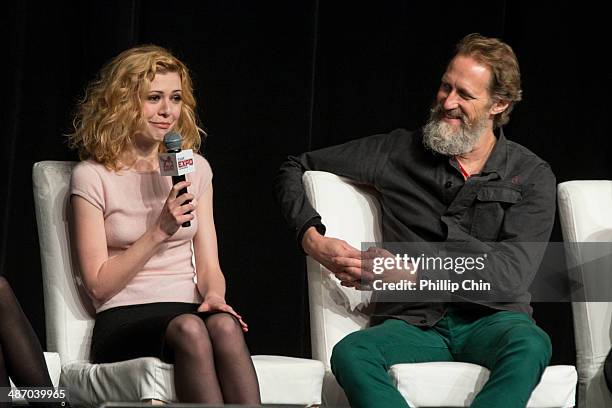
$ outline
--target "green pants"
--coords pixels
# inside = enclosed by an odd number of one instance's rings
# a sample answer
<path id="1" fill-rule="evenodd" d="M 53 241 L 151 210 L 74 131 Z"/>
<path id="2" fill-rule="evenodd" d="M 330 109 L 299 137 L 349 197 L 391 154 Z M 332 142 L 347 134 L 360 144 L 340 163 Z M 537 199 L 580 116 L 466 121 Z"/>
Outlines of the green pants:
<path id="1" fill-rule="evenodd" d="M 452 308 L 434 327 L 418 327 L 400 320 L 390 319 L 377 326 L 353 333 L 347 336 L 334 347 L 331 359 L 332 370 L 347 396 L 352 408 L 392 408 L 409 407 L 391 380 L 388 371 L 393 364 L 445 361 L 469 362 L 483 366 L 491 371 L 489 379 L 483 388 L 473 401 L 472 408 L 517 408 L 525 406 L 549 362 L 551 354 L 551 344 L 548 335 L 533 323 L 527 315 L 518 312 L 502 311 L 487 315 L 475 317 Z"/>

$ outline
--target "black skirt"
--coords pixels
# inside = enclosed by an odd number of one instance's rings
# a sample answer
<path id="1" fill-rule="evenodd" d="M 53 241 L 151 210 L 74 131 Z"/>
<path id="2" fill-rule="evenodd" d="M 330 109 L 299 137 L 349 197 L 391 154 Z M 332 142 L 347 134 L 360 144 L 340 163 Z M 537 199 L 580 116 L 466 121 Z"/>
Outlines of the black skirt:
<path id="1" fill-rule="evenodd" d="M 165 302 L 115 307 L 98 313 L 96 317 L 91 346 L 91 360 L 95 363 L 108 363 L 127 360 L 142 357 L 156 357 L 170 363 L 174 362 L 172 352 L 164 348 L 164 339 L 166 328 L 172 319 L 183 314 L 194 314 L 203 319 L 212 313 L 197 313 L 198 304 L 171 302 Z"/>

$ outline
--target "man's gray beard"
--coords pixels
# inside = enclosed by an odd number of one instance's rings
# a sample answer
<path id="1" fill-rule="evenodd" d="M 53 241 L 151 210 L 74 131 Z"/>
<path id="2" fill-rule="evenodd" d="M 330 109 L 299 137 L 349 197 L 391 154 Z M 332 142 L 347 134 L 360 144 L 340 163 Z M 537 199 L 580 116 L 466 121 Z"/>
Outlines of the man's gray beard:
<path id="1" fill-rule="evenodd" d="M 454 156 L 467 153 L 473 150 L 474 147 L 484 132 L 486 125 L 486 120 L 480 118 L 472 125 L 461 124 L 460 128 L 456 130 L 449 124 L 445 122 L 433 111 L 428 121 L 423 130 L 424 137 L 423 140 L 424 145 L 435 152 L 448 156 Z"/>

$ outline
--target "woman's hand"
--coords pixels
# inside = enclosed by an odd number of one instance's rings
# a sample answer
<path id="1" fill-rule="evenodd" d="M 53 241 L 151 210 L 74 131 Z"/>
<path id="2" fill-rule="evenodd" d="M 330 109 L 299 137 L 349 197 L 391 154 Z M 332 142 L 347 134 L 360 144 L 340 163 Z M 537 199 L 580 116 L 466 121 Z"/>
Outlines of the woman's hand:
<path id="1" fill-rule="evenodd" d="M 246 332 L 248 331 L 248 325 L 243 321 L 241 316 L 229 305 L 225 301 L 222 297 L 213 295 L 214 296 L 207 296 L 197 310 L 199 312 L 213 312 L 217 311 L 224 312 L 228 313 L 235 317 L 239 322 L 243 331 Z"/>
<path id="2" fill-rule="evenodd" d="M 163 235 L 164 239 L 167 239 L 176 233 L 183 223 L 195 219 L 194 211 L 197 206 L 194 195 L 190 193 L 183 194 L 177 197 L 180 190 L 191 185 L 190 181 L 182 181 L 173 186 L 163 207 L 158 219 L 158 229 Z"/>

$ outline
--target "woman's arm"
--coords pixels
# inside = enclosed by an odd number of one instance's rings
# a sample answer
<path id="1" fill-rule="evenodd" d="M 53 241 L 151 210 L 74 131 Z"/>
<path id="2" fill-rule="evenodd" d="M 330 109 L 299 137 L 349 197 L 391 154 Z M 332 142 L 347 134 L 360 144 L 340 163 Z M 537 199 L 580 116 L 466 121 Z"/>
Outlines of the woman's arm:
<path id="1" fill-rule="evenodd" d="M 145 264 L 157 251 L 160 245 L 176 232 L 182 223 L 194 218 L 193 214 L 185 214 L 197 208 L 194 203 L 183 204 L 188 200 L 193 200 L 193 194 L 183 194 L 177 198 L 178 191 L 182 188 L 188 186 L 190 182 L 182 182 L 173 187 L 156 223 L 126 250 L 120 255 L 109 258 L 108 253 L 103 214 L 99 209 L 80 196 L 73 195 L 71 199 L 73 214 L 73 231 L 76 252 L 83 281 L 91 296 L 102 304 L 120 291 L 143 268 Z"/>
<path id="2" fill-rule="evenodd" d="M 220 311 L 230 313 L 238 319 L 243 331 L 248 331 L 248 325 L 243 321 L 241 316 L 229 305 L 225 302 L 225 292 L 226 288 L 225 279 L 220 267 L 218 256 L 217 240 L 213 214 L 213 190 L 211 184 L 201 196 L 196 212 L 198 219 L 198 229 L 194 237 L 193 241 L 196 263 L 196 269 L 198 285 L 198 289 L 204 300 L 198 310 L 199 312 Z"/>
<path id="3" fill-rule="evenodd" d="M 213 189 L 211 184 L 202 194 L 196 211 L 198 220 L 198 228 L 193 240 L 198 284 L 198 289 L 203 299 L 216 297 L 224 300 L 226 287 L 224 277 L 219 264 L 217 241 L 213 212 Z"/>

